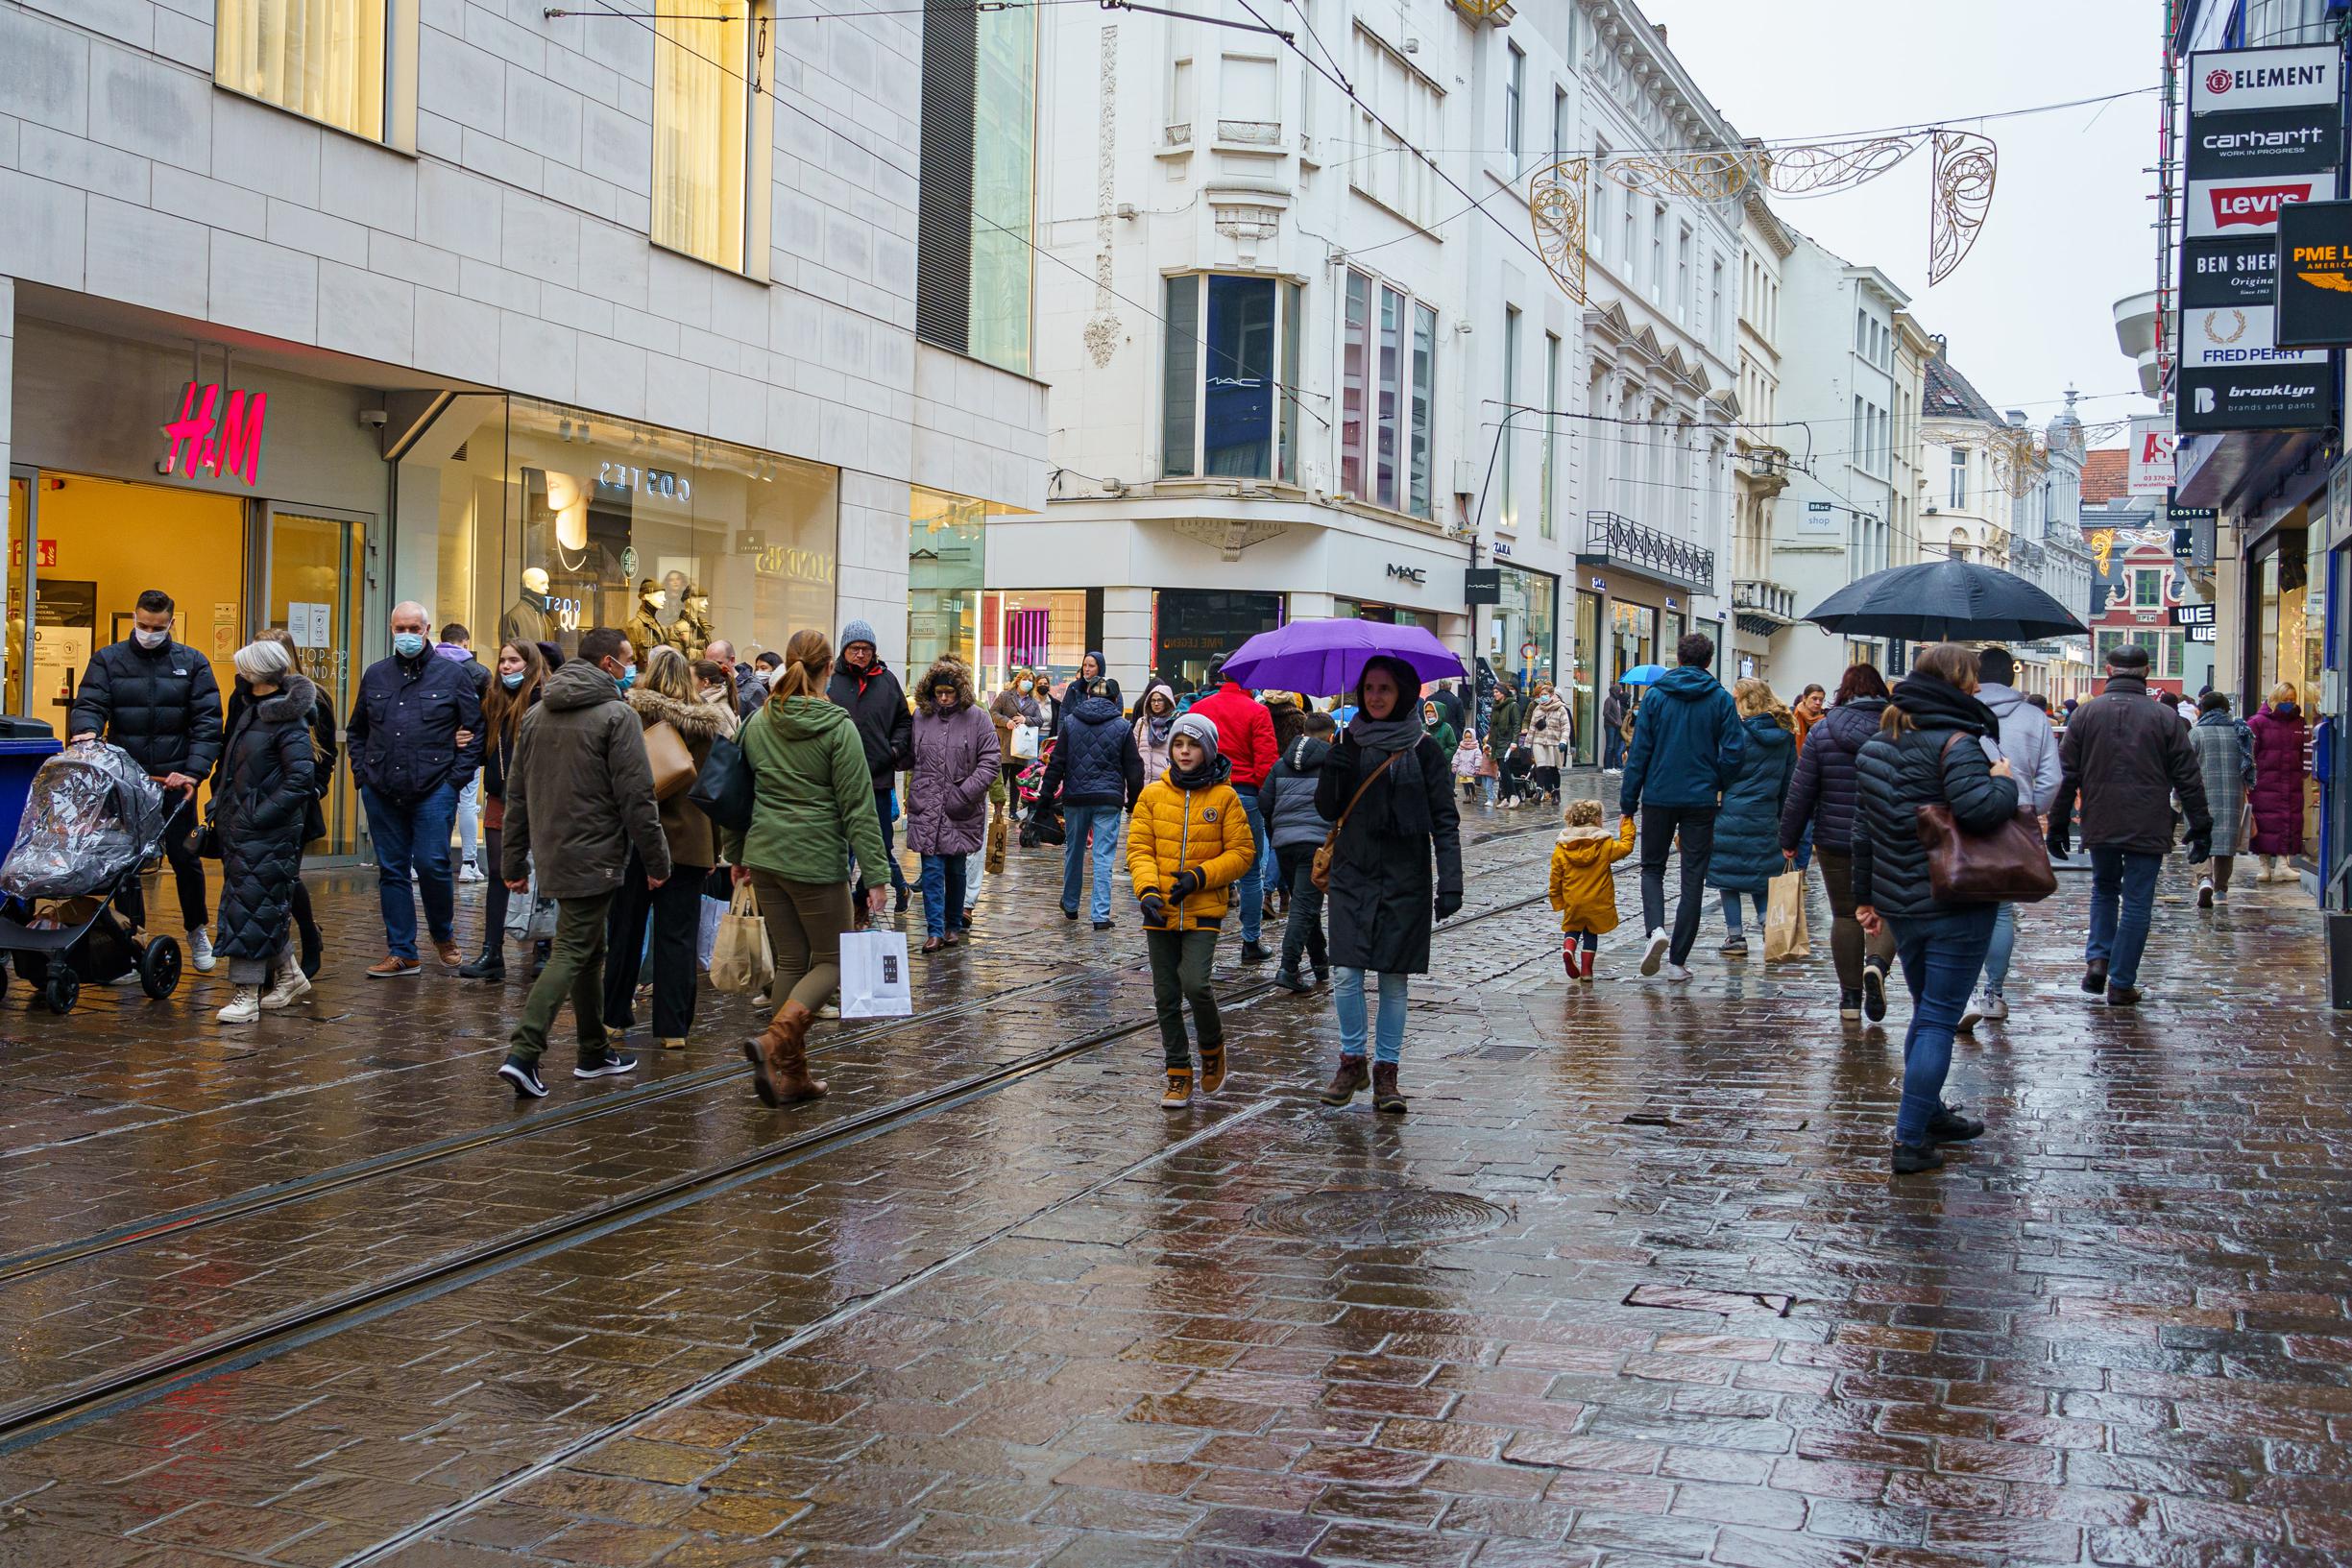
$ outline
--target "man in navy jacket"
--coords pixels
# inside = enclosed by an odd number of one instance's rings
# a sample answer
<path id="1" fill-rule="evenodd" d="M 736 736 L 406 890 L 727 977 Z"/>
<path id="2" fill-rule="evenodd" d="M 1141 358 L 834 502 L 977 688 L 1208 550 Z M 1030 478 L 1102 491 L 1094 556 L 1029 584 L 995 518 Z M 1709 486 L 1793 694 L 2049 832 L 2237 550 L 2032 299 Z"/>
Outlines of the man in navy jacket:
<path id="1" fill-rule="evenodd" d="M 1737 776 L 1747 738 L 1731 695 L 1709 670 L 1716 650 L 1710 638 L 1694 632 L 1683 638 L 1677 647 L 1678 666 L 1657 681 L 1639 706 L 1622 778 L 1620 811 L 1628 815 L 1640 811 L 1640 877 L 1644 922 L 1650 937 L 1640 966 L 1643 975 L 1655 975 L 1664 957 L 1668 980 L 1687 980 L 1685 961 L 1696 938 L 1721 791 Z M 1664 924 L 1664 868 L 1678 834 L 1681 846 L 1681 896 L 1670 938 Z"/>
<path id="2" fill-rule="evenodd" d="M 371 977 L 409 977 L 421 972 L 416 941 L 416 900 L 422 898 L 429 932 L 443 965 L 454 971 L 463 960 L 454 937 L 450 835 L 461 789 L 482 764 L 482 718 L 474 684 L 461 664 L 437 655 L 425 633 L 424 607 L 408 600 L 392 611 L 393 654 L 367 668 L 346 730 L 347 753 L 361 795 L 378 863 L 380 906 L 386 929 L 388 954 L 365 972 Z"/>

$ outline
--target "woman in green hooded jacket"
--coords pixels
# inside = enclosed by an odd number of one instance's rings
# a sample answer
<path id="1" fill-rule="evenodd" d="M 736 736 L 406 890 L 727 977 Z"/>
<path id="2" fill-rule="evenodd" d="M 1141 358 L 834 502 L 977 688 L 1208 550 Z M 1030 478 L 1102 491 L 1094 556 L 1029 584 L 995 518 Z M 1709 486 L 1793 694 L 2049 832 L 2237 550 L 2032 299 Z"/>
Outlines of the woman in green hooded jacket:
<path id="1" fill-rule="evenodd" d="M 793 634 L 766 702 L 744 722 L 737 738 L 755 782 L 754 815 L 747 831 L 724 834 L 723 850 L 738 883 L 748 881 L 757 895 L 773 952 L 778 1010 L 767 1028 L 744 1046 L 761 1100 L 772 1107 L 823 1097 L 826 1087 L 806 1066 L 805 1038 L 815 1012 L 839 984 L 839 939 L 853 922 L 847 858 L 868 867 L 885 864 L 886 856 L 873 805 L 873 782 L 851 714 L 824 695 L 834 657 L 828 638 L 813 629 Z M 867 893 L 869 911 L 879 913 L 889 895 L 887 880 Z"/>

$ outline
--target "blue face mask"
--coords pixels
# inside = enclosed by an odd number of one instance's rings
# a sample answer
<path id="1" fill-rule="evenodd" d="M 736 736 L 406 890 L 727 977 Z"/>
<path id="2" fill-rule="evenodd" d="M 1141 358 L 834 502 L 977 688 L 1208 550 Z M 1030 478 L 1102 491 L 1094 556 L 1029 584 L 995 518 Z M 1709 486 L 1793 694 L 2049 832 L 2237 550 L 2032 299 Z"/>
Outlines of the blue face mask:
<path id="1" fill-rule="evenodd" d="M 518 690 L 524 681 L 526 671 L 516 671 L 501 673 L 499 678 L 503 687 L 509 690 Z"/>
<path id="2" fill-rule="evenodd" d="M 623 669 L 616 679 L 617 687 L 624 692 L 632 688 L 637 678 L 637 668 L 633 663 Z"/>
<path id="3" fill-rule="evenodd" d="M 396 653 L 402 658 L 414 658 L 424 652 L 425 640 L 422 634 L 407 632 L 395 634 L 393 644 Z"/>

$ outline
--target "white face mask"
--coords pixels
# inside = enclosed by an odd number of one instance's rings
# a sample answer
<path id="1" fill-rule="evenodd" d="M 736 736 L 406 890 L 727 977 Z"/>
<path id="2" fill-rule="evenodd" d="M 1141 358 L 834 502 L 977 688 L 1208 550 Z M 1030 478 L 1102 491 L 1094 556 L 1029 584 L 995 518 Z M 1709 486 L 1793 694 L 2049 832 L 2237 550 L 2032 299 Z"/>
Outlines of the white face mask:
<path id="1" fill-rule="evenodd" d="M 134 638 L 138 645 L 146 649 L 152 650 L 162 646 L 169 639 L 169 627 L 162 629 L 134 628 Z"/>

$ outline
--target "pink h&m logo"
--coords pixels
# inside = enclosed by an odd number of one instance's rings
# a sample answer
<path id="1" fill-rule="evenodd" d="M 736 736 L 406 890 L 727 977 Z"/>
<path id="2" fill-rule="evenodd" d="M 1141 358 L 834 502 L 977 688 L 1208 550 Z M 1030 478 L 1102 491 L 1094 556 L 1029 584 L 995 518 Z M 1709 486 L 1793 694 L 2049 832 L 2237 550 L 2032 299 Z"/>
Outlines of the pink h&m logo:
<path id="1" fill-rule="evenodd" d="M 265 393 L 227 390 L 225 408 L 222 403 L 224 389 L 219 383 L 185 383 L 180 416 L 161 427 L 170 444 L 160 471 L 194 478 L 206 474 L 239 478 L 249 489 L 256 485 L 268 398 Z"/>

